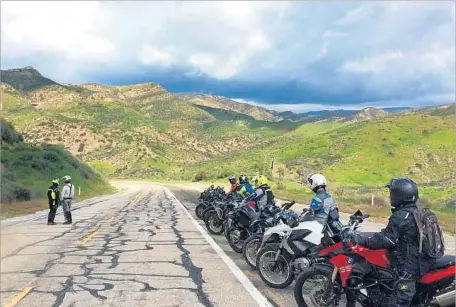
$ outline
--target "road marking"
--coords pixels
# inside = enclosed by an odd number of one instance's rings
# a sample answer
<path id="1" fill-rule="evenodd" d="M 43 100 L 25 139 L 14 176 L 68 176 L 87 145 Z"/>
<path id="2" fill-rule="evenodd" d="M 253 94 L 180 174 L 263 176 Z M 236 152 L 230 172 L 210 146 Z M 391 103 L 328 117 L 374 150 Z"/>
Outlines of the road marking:
<path id="1" fill-rule="evenodd" d="M 133 205 L 137 204 L 142 197 L 145 191 L 144 189 L 141 189 L 139 193 L 136 196 L 131 203 Z"/>
<path id="2" fill-rule="evenodd" d="M 92 233 L 85 237 L 83 239 L 81 242 L 82 245 L 86 243 L 92 239 L 97 233 L 97 230 L 93 231 Z"/>
<path id="3" fill-rule="evenodd" d="M 29 282 L 23 290 L 19 293 L 10 301 L 5 305 L 2 307 L 12 307 L 17 305 L 34 287 L 32 284 L 34 282 L 33 280 Z"/>
<path id="4" fill-rule="evenodd" d="M 167 187 L 163 187 L 167 196 L 174 200 L 186 213 L 200 233 L 209 244 L 228 267 L 242 285 L 251 296 L 257 302 L 258 306 L 265 307 L 274 307 L 268 300 L 251 282 L 248 278 L 241 270 L 226 254 L 217 244 L 213 239 L 202 227 L 192 216 L 181 202 L 177 198 Z"/>

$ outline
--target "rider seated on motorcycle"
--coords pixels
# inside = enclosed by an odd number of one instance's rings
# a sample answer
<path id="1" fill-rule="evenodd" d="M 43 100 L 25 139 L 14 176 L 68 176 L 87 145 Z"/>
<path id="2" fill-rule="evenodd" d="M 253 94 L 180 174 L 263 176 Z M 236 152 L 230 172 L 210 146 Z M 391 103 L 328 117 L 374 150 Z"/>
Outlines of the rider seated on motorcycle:
<path id="1" fill-rule="evenodd" d="M 342 224 L 338 218 L 335 220 L 329 219 L 329 215 L 331 210 L 337 209 L 337 205 L 331 195 L 326 191 L 327 181 L 325 177 L 321 174 L 310 173 L 307 177 L 308 185 L 315 194 L 314 198 L 311 201 L 309 210 L 314 217 L 319 223 L 324 224 L 328 223 L 332 230 L 337 233 L 341 231 Z"/>
<path id="2" fill-rule="evenodd" d="M 251 194 L 255 193 L 255 191 L 251 185 L 250 185 L 248 177 L 245 175 L 241 175 L 239 178 L 239 182 L 241 186 L 241 190 L 240 188 L 239 193 L 242 197 L 245 197 Z"/>
<path id="3" fill-rule="evenodd" d="M 257 208 L 261 211 L 269 205 L 273 205 L 275 202 L 273 193 L 271 189 L 268 185 L 268 181 L 267 177 L 263 175 L 259 175 L 256 179 L 255 184 L 255 189 L 254 193 L 248 196 L 247 199 L 255 201 L 256 203 Z"/>
<path id="4" fill-rule="evenodd" d="M 234 175 L 232 175 L 228 177 L 228 179 L 231 185 L 230 188 L 229 193 L 228 191 L 227 196 L 229 196 L 233 193 L 235 193 L 239 191 L 241 187 L 241 186 L 237 184 L 236 180 L 236 176 Z"/>
<path id="5" fill-rule="evenodd" d="M 389 300 L 385 305 L 389 307 L 409 307 L 415 294 L 416 281 L 433 266 L 433 261 L 423 259 L 419 252 L 419 247 L 418 240 L 419 232 L 412 212 L 417 209 L 417 203 L 419 196 L 417 184 L 412 180 L 408 178 L 397 178 L 391 180 L 387 187 L 390 193 L 390 200 L 392 208 L 392 215 L 386 228 L 370 237 L 365 237 L 355 233 L 350 234 L 351 239 L 354 244 L 358 244 L 374 250 L 379 249 L 386 249 L 393 252 L 390 259 L 399 274 L 399 278 L 394 287 L 393 292 Z M 353 287 L 362 285 L 364 276 L 370 273 L 372 269 L 368 263 L 364 261 L 355 263 L 349 278 L 349 286 Z M 350 302 L 349 306 L 355 306 L 355 302 Z"/>

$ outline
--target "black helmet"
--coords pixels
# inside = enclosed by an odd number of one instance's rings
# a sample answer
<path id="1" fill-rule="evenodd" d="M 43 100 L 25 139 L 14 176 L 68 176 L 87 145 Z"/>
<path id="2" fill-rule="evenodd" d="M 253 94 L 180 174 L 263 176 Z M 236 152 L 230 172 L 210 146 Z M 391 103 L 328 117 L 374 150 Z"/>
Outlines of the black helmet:
<path id="1" fill-rule="evenodd" d="M 412 180 L 408 178 L 393 178 L 386 186 L 390 191 L 390 202 L 393 207 L 399 207 L 408 204 L 417 202 L 419 198 L 418 187 L 416 183 Z"/>
<path id="2" fill-rule="evenodd" d="M 249 182 L 249 180 L 247 176 L 245 175 L 241 175 L 239 178 L 239 183 L 242 184 L 248 184 Z"/>

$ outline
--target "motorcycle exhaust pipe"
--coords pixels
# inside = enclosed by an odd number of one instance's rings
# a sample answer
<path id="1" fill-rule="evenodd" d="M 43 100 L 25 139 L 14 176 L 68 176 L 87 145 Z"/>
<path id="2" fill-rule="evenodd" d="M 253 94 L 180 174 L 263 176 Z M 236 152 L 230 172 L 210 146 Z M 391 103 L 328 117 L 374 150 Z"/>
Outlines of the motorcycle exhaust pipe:
<path id="1" fill-rule="evenodd" d="M 437 305 L 441 307 L 454 306 L 455 306 L 455 294 L 456 296 L 455 290 L 452 290 L 452 291 L 439 295 L 431 302 L 433 305 Z"/>

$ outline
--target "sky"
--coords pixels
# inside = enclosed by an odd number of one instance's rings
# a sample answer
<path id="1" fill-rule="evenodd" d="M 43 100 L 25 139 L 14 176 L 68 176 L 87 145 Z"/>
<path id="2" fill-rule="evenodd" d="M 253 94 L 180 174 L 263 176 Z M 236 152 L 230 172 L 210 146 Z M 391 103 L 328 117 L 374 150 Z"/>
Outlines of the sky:
<path id="1" fill-rule="evenodd" d="M 455 101 L 455 5 L 454 1 L 404 2 L 385 1 L 379 2 L 285 2 L 240 2 L 165 2 L 157 1 L 119 2 L 1 1 L 1 69 L 32 66 L 51 79 L 66 83 L 83 83 L 94 82 L 114 85 L 147 82 L 157 82 L 171 92 L 191 92 L 221 95 L 243 102 L 248 102 L 282 111 L 287 110 L 298 112 L 313 110 L 345 108 L 436 105 Z"/>

